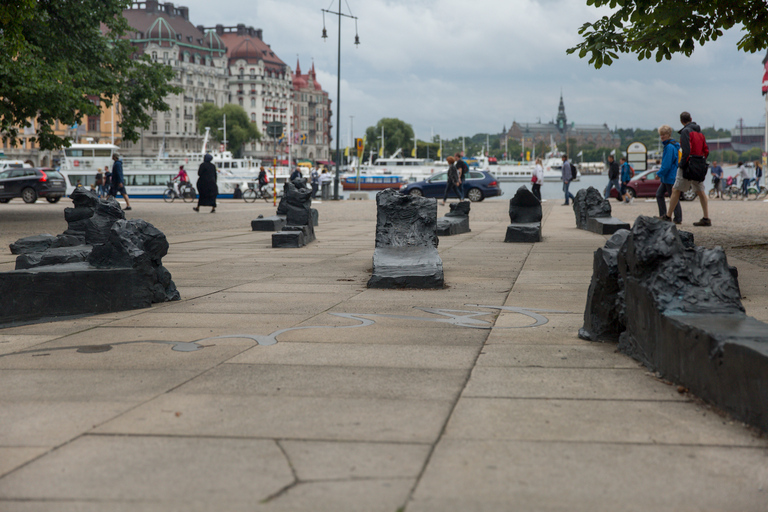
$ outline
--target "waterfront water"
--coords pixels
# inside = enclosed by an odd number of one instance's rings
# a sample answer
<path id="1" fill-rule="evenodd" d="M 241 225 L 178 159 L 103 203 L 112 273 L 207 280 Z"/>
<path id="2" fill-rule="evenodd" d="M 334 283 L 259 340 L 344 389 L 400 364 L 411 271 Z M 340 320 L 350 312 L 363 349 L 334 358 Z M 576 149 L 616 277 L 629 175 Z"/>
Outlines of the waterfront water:
<path id="1" fill-rule="evenodd" d="M 602 191 L 608 182 L 607 175 L 589 175 L 580 177 L 580 180 L 571 184 L 569 191 L 575 195 L 578 190 L 592 186 Z M 542 199 L 547 200 L 563 200 L 564 196 L 562 188 L 562 181 L 546 180 L 541 187 Z M 504 196 L 486 199 L 489 201 L 508 201 L 515 194 L 519 187 L 524 185 L 530 189 L 531 184 L 524 182 L 501 182 L 500 185 Z M 375 200 L 376 192 L 368 192 L 370 200 Z M 349 195 L 349 191 L 345 191 L 342 196 L 346 199 Z"/>

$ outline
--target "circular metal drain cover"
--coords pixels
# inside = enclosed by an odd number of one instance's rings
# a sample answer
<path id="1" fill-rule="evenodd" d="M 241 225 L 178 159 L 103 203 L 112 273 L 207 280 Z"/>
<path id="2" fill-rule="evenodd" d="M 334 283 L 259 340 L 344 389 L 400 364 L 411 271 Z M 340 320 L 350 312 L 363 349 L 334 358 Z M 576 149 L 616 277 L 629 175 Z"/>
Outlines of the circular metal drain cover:
<path id="1" fill-rule="evenodd" d="M 112 345 L 92 345 L 88 346 L 83 346 L 77 349 L 77 353 L 99 353 L 108 351 L 112 349 Z"/>

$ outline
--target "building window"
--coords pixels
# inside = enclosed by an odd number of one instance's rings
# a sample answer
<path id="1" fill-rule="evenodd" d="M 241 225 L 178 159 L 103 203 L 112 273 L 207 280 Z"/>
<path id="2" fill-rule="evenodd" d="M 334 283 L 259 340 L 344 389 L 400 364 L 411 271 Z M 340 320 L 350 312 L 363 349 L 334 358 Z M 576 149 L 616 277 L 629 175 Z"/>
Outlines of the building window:
<path id="1" fill-rule="evenodd" d="M 157 52 L 155 51 L 153 51 L 151 55 L 152 57 L 152 59 L 155 63 L 157 60 Z"/>
<path id="2" fill-rule="evenodd" d="M 251 107 L 255 107 L 256 105 L 256 100 L 255 98 L 251 98 Z"/>
<path id="3" fill-rule="evenodd" d="M 256 115 L 257 114 L 253 113 L 251 115 L 251 122 L 256 122 Z"/>
<path id="4" fill-rule="evenodd" d="M 240 98 L 237 100 L 239 101 L 239 105 L 242 106 L 243 106 L 243 100 L 244 99 Z"/>

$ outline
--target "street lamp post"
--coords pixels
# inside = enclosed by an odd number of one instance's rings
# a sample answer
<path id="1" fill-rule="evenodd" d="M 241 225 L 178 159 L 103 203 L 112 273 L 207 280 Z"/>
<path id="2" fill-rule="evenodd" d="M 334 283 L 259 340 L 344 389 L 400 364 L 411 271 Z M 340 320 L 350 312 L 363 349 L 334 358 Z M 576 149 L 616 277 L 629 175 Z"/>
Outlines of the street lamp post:
<path id="1" fill-rule="evenodd" d="M 348 15 L 341 12 L 341 0 L 339 0 L 339 5 L 338 12 L 331 11 L 326 9 L 320 10 L 324 13 L 334 14 L 338 16 L 338 40 L 337 63 L 337 111 L 336 124 L 337 128 L 336 133 L 336 154 L 335 158 L 336 164 L 336 168 L 334 180 L 334 200 L 339 200 L 340 167 L 340 148 L 339 144 L 340 130 L 340 75 L 341 53 L 341 17 L 344 16 L 355 20 L 356 28 L 355 45 L 360 45 L 359 38 L 357 31 L 357 17 L 350 14 Z M 324 25 L 322 35 L 323 40 L 327 39 L 327 32 Z"/>

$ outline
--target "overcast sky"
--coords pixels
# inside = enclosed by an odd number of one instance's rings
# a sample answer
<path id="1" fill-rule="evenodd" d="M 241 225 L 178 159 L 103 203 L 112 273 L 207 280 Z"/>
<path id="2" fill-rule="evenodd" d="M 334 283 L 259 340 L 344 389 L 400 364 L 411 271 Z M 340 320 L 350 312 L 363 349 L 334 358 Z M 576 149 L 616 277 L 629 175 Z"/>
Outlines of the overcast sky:
<path id="1" fill-rule="evenodd" d="M 347 142 L 351 119 L 356 137 L 383 117 L 396 117 L 412 125 L 419 139 L 426 140 L 434 133 L 446 138 L 499 132 L 513 122 L 549 122 L 556 117 L 561 90 L 569 122 L 650 129 L 666 123 L 677 129 L 679 112 L 687 109 L 700 125 L 732 129 L 741 117 L 747 127 L 765 123 L 765 103 L 760 91 L 764 54 L 748 54 L 737 51 L 738 30 L 727 31 L 726 36 L 695 50 L 691 58 L 675 57 L 669 62 L 639 61 L 632 55 L 624 55 L 610 67 L 595 70 L 577 56 L 564 53 L 579 41 L 578 30 L 584 22 L 596 20 L 601 12 L 578 0 L 341 0 L 343 13 L 356 15 L 361 45 L 354 47 L 355 20 L 341 18 L 341 142 Z M 333 100 L 333 118 L 336 119 L 338 16 L 324 15 L 329 38 L 322 42 L 323 9 L 338 11 L 340 0 L 184 0 L 175 3 L 188 6 L 191 23 L 203 26 L 244 24 L 263 29 L 263 39 L 294 70 L 298 58 L 305 73 L 314 61 L 320 83 Z"/>

